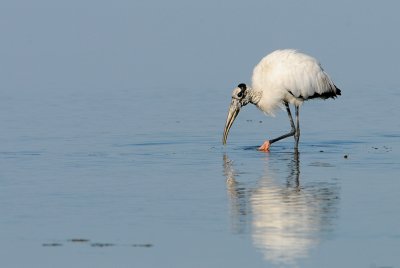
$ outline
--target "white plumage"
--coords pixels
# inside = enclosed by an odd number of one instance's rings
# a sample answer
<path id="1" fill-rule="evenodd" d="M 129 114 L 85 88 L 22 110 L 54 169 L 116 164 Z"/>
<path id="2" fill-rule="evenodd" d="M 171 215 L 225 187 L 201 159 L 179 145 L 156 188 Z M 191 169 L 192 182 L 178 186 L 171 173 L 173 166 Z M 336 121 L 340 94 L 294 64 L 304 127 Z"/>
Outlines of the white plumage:
<path id="1" fill-rule="evenodd" d="M 334 92 L 335 86 L 316 59 L 310 56 L 291 49 L 279 50 L 273 52 L 265 57 L 258 63 L 254 69 L 252 79 L 252 90 L 259 92 L 263 95 L 257 105 L 261 110 L 273 116 L 275 109 L 283 105 L 283 100 L 296 106 L 300 106 L 304 101 L 316 93 L 321 95 L 325 93 Z"/>
<path id="2" fill-rule="evenodd" d="M 292 128 L 291 132 L 274 139 L 265 142 L 260 148 L 260 150 L 268 150 L 270 144 L 289 136 L 295 136 L 295 149 L 297 149 L 300 134 L 299 121 L 299 108 L 304 101 L 315 98 L 327 99 L 328 98 L 334 98 L 338 95 L 341 95 L 341 91 L 336 87 L 331 79 L 316 59 L 310 56 L 292 49 L 286 49 L 272 52 L 261 60 L 255 67 L 253 71 L 252 82 L 252 87 L 248 87 L 244 84 L 240 84 L 234 90 L 232 94 L 232 100 L 225 127 L 223 139 L 225 145 L 229 130 L 241 107 L 251 103 L 255 105 L 262 111 L 270 115 L 274 115 L 274 111 L 280 107 L 286 107 Z M 294 105 L 296 110 L 297 128 L 294 123 L 290 111 L 289 104 Z"/>

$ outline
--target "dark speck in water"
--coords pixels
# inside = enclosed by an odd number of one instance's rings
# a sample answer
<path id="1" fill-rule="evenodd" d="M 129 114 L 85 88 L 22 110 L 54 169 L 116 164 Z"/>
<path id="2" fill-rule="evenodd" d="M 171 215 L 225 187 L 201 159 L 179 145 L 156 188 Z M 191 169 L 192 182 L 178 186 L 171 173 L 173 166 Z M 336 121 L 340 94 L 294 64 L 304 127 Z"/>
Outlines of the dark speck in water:
<path id="1" fill-rule="evenodd" d="M 45 247 L 55 247 L 62 246 L 62 244 L 60 243 L 43 243 L 42 246 Z"/>
<path id="2" fill-rule="evenodd" d="M 110 247 L 115 245 L 111 243 L 110 243 L 92 243 L 91 246 L 94 247 Z"/>
<path id="3" fill-rule="evenodd" d="M 344 158 L 347 159 L 348 157 L 347 153 L 345 156 L 344 154 Z"/>
<path id="4" fill-rule="evenodd" d="M 320 167 L 333 167 L 335 166 L 329 163 L 323 162 L 313 162 L 309 164 L 309 166 Z"/>
<path id="5" fill-rule="evenodd" d="M 132 247 L 145 247 L 150 248 L 148 247 L 153 247 L 153 245 L 151 244 L 132 244 Z"/>
<path id="6" fill-rule="evenodd" d="M 78 238 L 75 238 L 67 240 L 70 242 L 81 243 L 89 242 L 90 240 L 88 239 Z"/>

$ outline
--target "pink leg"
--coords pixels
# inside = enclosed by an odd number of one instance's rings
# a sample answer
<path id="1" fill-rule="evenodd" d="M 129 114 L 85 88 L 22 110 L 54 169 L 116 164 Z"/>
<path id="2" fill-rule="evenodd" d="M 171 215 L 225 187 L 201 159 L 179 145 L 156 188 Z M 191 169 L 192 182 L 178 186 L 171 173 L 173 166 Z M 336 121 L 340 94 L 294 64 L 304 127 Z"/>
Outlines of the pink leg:
<path id="1" fill-rule="evenodd" d="M 269 151 L 270 146 L 270 142 L 271 141 L 267 140 L 262 144 L 264 145 L 261 145 L 258 149 L 258 150 L 267 152 L 268 151 Z"/>

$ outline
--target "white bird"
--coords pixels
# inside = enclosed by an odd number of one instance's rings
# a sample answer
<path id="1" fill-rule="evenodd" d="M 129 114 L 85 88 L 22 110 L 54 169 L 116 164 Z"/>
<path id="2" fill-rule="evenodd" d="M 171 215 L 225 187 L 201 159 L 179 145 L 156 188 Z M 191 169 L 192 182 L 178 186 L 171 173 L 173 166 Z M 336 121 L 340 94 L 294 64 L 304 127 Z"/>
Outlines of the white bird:
<path id="1" fill-rule="evenodd" d="M 292 49 L 286 49 L 282 50 L 277 50 L 264 57 L 255 67 L 253 71 L 252 82 L 252 88 L 243 83 L 239 84 L 232 92 L 232 98 L 223 134 L 223 144 L 225 144 L 231 127 L 241 108 L 249 103 L 256 105 L 262 111 L 270 115 L 274 115 L 274 111 L 280 107 L 285 107 L 290 121 L 291 131 L 288 133 L 271 140 L 266 140 L 258 150 L 268 151 L 271 144 L 287 137 L 294 136 L 295 142 L 294 148 L 297 150 L 300 136 L 299 115 L 299 108 L 302 103 L 307 100 L 317 98 L 323 99 L 334 98 L 341 94 L 341 90 L 337 88 L 331 79 L 316 59 L 310 56 Z M 296 125 L 293 120 L 289 106 L 289 104 L 295 105 Z"/>

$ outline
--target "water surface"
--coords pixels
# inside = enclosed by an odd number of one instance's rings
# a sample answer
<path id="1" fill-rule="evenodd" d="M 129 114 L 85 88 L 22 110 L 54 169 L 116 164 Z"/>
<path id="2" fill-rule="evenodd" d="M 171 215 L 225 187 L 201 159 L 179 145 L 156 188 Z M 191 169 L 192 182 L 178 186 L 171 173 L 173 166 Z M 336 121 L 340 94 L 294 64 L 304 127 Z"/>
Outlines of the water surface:
<path id="1" fill-rule="evenodd" d="M 232 128 L 227 147 L 222 146 L 220 140 L 227 107 L 218 107 L 211 99 L 209 108 L 197 113 L 196 94 L 183 96 L 194 105 L 162 113 L 146 108 L 153 91 L 141 92 L 142 103 L 131 105 L 138 96 L 135 91 L 115 90 L 92 93 L 70 92 L 50 92 L 43 96 L 8 94 L 3 106 L 2 119 L 5 126 L 1 136 L 1 212 L 2 260 L 13 268 L 34 264 L 43 267 L 95 266 L 108 267 L 117 263 L 122 267 L 134 266 L 209 267 L 250 265 L 258 268 L 264 265 L 322 267 L 354 266 L 359 267 L 383 266 L 394 267 L 400 262 L 395 251 L 400 245 L 398 194 L 399 154 L 398 124 L 393 113 L 364 111 L 368 119 L 361 123 L 365 128 L 357 128 L 350 122 L 358 122 L 358 114 L 345 111 L 362 107 L 355 102 L 356 94 L 347 91 L 339 100 L 306 103 L 302 109 L 303 129 L 299 154 L 294 153 L 292 139 L 275 144 L 267 154 L 255 150 L 264 138 L 285 131 L 289 125 L 283 111 L 277 118 L 268 118 L 252 108 L 244 109 Z M 165 93 L 163 101 L 173 108 L 178 99 Z M 389 100 L 385 109 L 394 111 L 395 104 Z M 383 89 L 389 97 L 395 98 L 395 91 Z M 347 116 L 331 115 L 332 111 L 340 111 Z M 312 116 L 313 111 L 321 108 L 320 114 Z M 13 118 L 4 116 L 5 109 Z M 382 117 L 389 118 L 383 122 L 377 120 Z M 319 119 L 329 116 L 329 121 Z"/>

